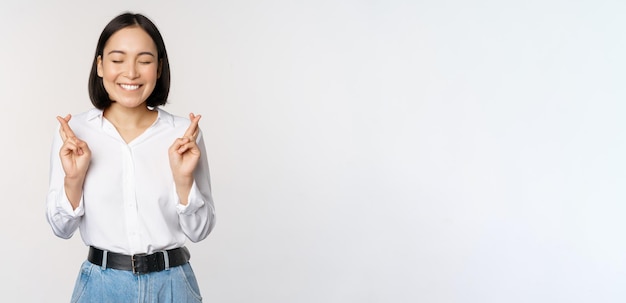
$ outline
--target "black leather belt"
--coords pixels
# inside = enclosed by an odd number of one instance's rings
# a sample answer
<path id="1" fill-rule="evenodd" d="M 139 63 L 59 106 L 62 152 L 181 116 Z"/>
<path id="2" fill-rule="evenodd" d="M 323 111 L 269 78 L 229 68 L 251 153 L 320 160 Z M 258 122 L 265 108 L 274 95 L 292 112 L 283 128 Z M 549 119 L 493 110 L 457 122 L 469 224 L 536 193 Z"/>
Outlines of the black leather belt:
<path id="1" fill-rule="evenodd" d="M 96 265 L 101 266 L 105 264 L 104 268 L 110 268 L 131 271 L 136 274 L 142 274 L 161 271 L 171 267 L 179 266 L 187 263 L 190 258 L 190 253 L 186 247 L 182 247 L 170 250 L 156 252 L 152 254 L 143 254 L 127 255 L 105 251 L 90 246 L 88 257 L 88 261 Z M 167 261 L 165 257 L 167 255 Z"/>

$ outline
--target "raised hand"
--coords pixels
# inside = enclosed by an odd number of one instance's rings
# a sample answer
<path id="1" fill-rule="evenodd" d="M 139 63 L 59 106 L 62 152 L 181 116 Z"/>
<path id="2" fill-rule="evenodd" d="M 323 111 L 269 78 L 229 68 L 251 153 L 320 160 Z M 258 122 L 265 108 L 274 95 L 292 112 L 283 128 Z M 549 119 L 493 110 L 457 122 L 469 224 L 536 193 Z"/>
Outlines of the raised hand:
<path id="1" fill-rule="evenodd" d="M 57 116 L 60 126 L 60 135 L 63 141 L 59 154 L 62 166 L 65 173 L 64 186 L 67 198 L 74 209 L 79 206 L 82 194 L 82 188 L 90 161 L 91 156 L 91 152 L 87 144 L 83 141 L 77 138 L 68 123 L 71 118 L 71 114 L 64 117 Z"/>
<path id="2" fill-rule="evenodd" d="M 177 138 L 168 150 L 170 165 L 177 187 L 180 182 L 185 183 L 189 183 L 189 187 L 193 181 L 193 173 L 201 155 L 201 152 L 196 143 L 199 132 L 198 123 L 201 117 L 190 112 L 189 117 L 192 122 L 181 138 Z"/>
<path id="3" fill-rule="evenodd" d="M 65 117 L 56 116 L 60 124 L 60 130 L 59 130 L 63 143 L 59 153 L 63 169 L 67 178 L 80 180 L 83 181 L 90 163 L 91 152 L 86 142 L 78 139 L 68 124 L 71 118 L 69 114 Z"/>

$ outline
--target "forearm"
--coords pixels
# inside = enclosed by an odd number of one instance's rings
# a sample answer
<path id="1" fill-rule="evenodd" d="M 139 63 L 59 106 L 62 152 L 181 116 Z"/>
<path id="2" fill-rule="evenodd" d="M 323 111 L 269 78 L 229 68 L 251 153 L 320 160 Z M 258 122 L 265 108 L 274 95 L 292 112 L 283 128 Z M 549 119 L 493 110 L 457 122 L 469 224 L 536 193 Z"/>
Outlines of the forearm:
<path id="1" fill-rule="evenodd" d="M 194 180 L 193 176 L 188 176 L 176 177 L 175 175 L 174 179 L 176 191 L 177 194 L 181 205 L 187 205 L 189 200 L 189 196 Z"/>
<path id="2" fill-rule="evenodd" d="M 80 178 L 72 178 L 66 176 L 64 179 L 64 187 L 67 198 L 71 205 L 74 210 L 79 206 L 81 200 L 83 188 L 84 181 L 84 177 Z"/>

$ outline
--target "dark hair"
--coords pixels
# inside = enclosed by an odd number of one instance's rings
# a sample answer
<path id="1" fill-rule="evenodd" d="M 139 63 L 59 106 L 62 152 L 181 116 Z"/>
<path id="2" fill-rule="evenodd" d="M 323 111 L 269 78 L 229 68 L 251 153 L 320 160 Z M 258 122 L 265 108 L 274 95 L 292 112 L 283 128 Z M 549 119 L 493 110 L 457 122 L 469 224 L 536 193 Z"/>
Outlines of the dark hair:
<path id="1" fill-rule="evenodd" d="M 112 103 L 107 92 L 104 87 L 102 78 L 98 76 L 97 71 L 98 57 L 103 55 L 104 48 L 106 43 L 113 34 L 122 29 L 128 27 L 137 26 L 143 29 L 152 39 L 156 46 L 158 54 L 158 62 L 161 64 L 160 75 L 156 82 L 156 86 L 150 96 L 146 100 L 147 106 L 154 107 L 166 104 L 170 86 L 170 74 L 169 63 L 165 46 L 163 39 L 158 29 L 153 22 L 143 15 L 127 12 L 116 17 L 109 22 L 101 33 L 96 49 L 90 74 L 88 88 L 91 101 L 96 108 L 101 109 L 107 109 Z"/>

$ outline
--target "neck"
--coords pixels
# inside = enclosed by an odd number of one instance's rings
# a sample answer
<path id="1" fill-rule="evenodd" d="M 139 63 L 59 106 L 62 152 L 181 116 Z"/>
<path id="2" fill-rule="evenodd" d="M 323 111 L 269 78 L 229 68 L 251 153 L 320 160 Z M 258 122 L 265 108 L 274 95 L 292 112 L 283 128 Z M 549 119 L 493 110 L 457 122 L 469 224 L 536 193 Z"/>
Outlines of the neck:
<path id="1" fill-rule="evenodd" d="M 119 128 L 140 128 L 145 127 L 146 124 L 152 124 L 157 111 L 150 110 L 145 106 L 140 106 L 132 108 L 123 107 L 113 103 L 109 108 L 105 109 L 103 114 L 106 119 Z"/>

